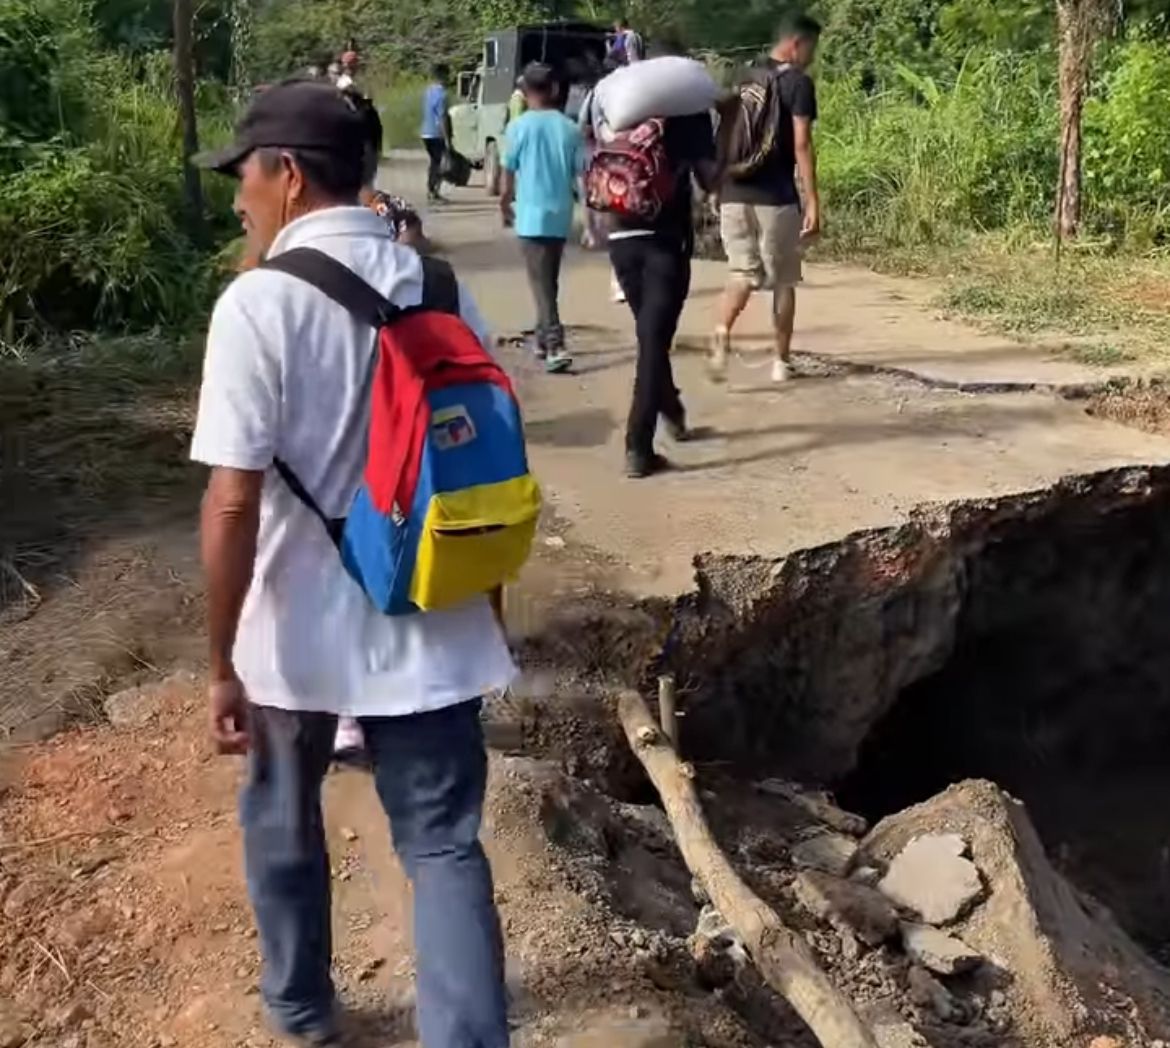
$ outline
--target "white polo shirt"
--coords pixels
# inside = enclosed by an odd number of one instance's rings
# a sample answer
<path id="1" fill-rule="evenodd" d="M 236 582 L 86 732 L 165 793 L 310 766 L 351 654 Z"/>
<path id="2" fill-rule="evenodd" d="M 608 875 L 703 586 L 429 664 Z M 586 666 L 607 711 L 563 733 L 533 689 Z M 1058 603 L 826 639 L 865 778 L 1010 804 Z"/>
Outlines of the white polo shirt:
<path id="1" fill-rule="evenodd" d="M 344 516 L 356 492 L 364 464 L 369 408 L 365 381 L 375 344 L 374 332 L 312 286 L 281 272 L 259 269 L 241 275 L 221 294 L 211 318 L 192 459 L 213 466 L 265 471 L 254 577 L 240 617 L 234 656 L 235 666 L 253 703 L 287 709 L 331 712 L 352 716 L 390 716 L 439 709 L 508 685 L 516 671 L 486 597 L 451 610 L 392 617 L 379 612 L 346 571 L 320 520 L 293 495 L 271 466 L 275 456 L 286 460 L 329 517 Z M 399 306 L 407 307 L 421 301 L 422 268 L 416 251 L 394 243 L 383 220 L 366 207 L 339 207 L 314 212 L 293 221 L 278 236 L 269 254 L 311 245 L 344 263 Z M 486 327 L 467 291 L 461 287 L 461 313 L 487 345 Z"/>

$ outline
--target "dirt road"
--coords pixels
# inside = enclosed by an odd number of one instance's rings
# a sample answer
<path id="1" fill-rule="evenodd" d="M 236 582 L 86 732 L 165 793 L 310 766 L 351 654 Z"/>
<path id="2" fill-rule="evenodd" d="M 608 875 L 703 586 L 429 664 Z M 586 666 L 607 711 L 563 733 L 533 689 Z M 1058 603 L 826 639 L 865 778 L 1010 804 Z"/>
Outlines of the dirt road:
<path id="1" fill-rule="evenodd" d="M 1044 486 L 1060 476 L 1127 463 L 1164 461 L 1170 454 L 1170 441 L 1088 418 L 1079 404 L 1035 389 L 1072 391 L 1104 382 L 1111 373 L 1067 362 L 1045 347 L 1024 345 L 940 319 L 930 311 L 931 287 L 843 266 L 812 265 L 800 294 L 795 344 L 803 377 L 777 388 L 767 380 L 768 296 L 756 295 L 741 323 L 740 354 L 733 360 L 727 387 L 711 386 L 704 374 L 703 353 L 725 267 L 716 262 L 698 262 L 675 353 L 676 380 L 702 439 L 679 449 L 660 442 L 678 468 L 647 483 L 621 479 L 623 433 L 632 380 L 632 321 L 626 307 L 610 302 L 605 257 L 576 250 L 568 258 L 561 299 L 577 365 L 571 376 L 545 377 L 513 346 L 504 353 L 522 385 L 537 472 L 574 537 L 627 565 L 626 585 L 635 593 L 678 594 L 689 587 L 695 552 L 776 554 L 832 540 L 854 530 L 898 521 L 917 503 L 1004 493 Z M 428 220 L 499 334 L 512 336 L 531 324 L 532 310 L 515 244 L 500 230 L 494 206 L 471 188 Z"/>
<path id="2" fill-rule="evenodd" d="M 500 350 L 522 386 L 535 465 L 552 508 L 515 607 L 563 604 L 595 591 L 678 595 L 691 586 L 691 559 L 702 551 L 776 554 L 903 518 L 919 502 L 1040 487 L 1067 473 L 1170 458 L 1170 441 L 1088 417 L 1077 403 L 1036 389 L 1098 381 L 1101 374 L 931 317 L 927 289 L 841 267 L 811 266 L 796 339 L 802 377 L 778 389 L 765 381 L 763 301 L 746 316 L 744 346 L 727 387 L 711 387 L 702 376 L 701 349 L 721 274 L 718 264 L 700 264 L 676 353 L 679 382 L 702 440 L 669 451 L 678 469 L 646 482 L 621 479 L 621 442 L 632 374 L 631 318 L 609 300 L 604 260 L 572 252 L 562 294 L 577 365 L 572 375 L 545 377 L 511 344 Z M 199 589 L 194 564 L 194 503 L 189 491 L 178 504 L 110 540 L 89 544 L 64 583 L 47 586 L 23 615 L 0 622 L 0 651 L 9 669 L 0 721 L 10 734 L 0 773 L 0 1044 L 97 1048 L 108 1045 L 267 1046 L 255 993 L 256 951 L 240 874 L 233 796 L 239 768 L 206 753 L 198 680 L 173 679 L 134 726 L 82 725 L 48 743 L 15 745 L 77 713 L 79 688 L 91 710 L 128 682 L 156 681 L 178 667 L 198 671 Z M 687 1036 L 709 1044 L 762 1044 L 735 1016 L 680 988 L 612 936 L 604 909 L 579 891 L 549 840 L 547 816 L 529 762 L 497 755 L 488 833 L 507 928 L 520 1044 L 677 1045 Z M 383 820 L 364 777 L 347 773 L 332 777 L 326 794 L 334 864 L 339 984 L 366 1030 L 360 1044 L 410 1043 L 409 890 L 391 856 Z M 479 191 L 468 189 L 426 220 L 502 337 L 526 327 L 531 309 L 516 247 Z M 406 161 L 385 173 L 393 188 L 418 188 L 418 166 Z"/>

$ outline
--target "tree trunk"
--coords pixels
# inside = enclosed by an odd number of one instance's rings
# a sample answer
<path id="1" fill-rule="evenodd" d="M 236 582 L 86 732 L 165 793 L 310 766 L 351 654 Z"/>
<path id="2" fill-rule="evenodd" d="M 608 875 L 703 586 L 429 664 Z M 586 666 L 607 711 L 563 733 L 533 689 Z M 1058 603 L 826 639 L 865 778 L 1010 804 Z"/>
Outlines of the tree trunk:
<path id="1" fill-rule="evenodd" d="M 192 42 L 192 15 L 190 0 L 174 0 L 174 64 L 182 133 L 185 200 L 190 231 L 198 238 L 203 235 L 203 200 L 199 171 L 191 162 L 199 147 L 195 98 L 195 77 Z"/>
<path id="2" fill-rule="evenodd" d="M 837 990 L 802 937 L 784 925 L 778 914 L 750 889 L 735 871 L 708 828 L 693 781 L 694 771 L 680 761 L 673 747 L 652 720 L 648 708 L 637 692 L 625 692 L 619 698 L 619 714 L 628 742 L 656 787 L 687 867 L 701 883 L 715 907 L 740 936 L 764 980 L 793 1006 L 824 1048 L 877 1048 L 877 1041 L 855 1011 L 850 1001 Z"/>
<path id="3" fill-rule="evenodd" d="M 1081 217 L 1081 148 L 1083 103 L 1088 72 L 1083 27 L 1081 23 L 1080 0 L 1058 0 L 1057 17 L 1059 44 L 1059 75 L 1061 146 L 1055 219 L 1057 236 L 1061 240 L 1076 237 Z"/>

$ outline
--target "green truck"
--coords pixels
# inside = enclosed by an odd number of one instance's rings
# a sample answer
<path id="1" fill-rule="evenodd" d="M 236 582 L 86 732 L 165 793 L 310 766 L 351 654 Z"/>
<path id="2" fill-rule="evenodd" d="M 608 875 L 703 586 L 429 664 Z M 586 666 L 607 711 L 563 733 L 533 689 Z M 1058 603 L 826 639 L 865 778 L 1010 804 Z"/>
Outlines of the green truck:
<path id="1" fill-rule="evenodd" d="M 500 157 L 508 116 L 508 104 L 519 76 L 529 62 L 542 61 L 553 67 L 561 83 L 561 100 L 568 104 L 567 115 L 576 116 L 571 110 L 588 85 L 600 76 L 607 46 L 607 34 L 604 28 L 587 23 L 560 21 L 495 31 L 486 36 L 478 68 L 460 74 L 457 87 L 458 101 L 449 111 L 454 149 L 468 159 L 473 167 L 483 169 L 487 191 L 494 196 L 500 192 Z"/>

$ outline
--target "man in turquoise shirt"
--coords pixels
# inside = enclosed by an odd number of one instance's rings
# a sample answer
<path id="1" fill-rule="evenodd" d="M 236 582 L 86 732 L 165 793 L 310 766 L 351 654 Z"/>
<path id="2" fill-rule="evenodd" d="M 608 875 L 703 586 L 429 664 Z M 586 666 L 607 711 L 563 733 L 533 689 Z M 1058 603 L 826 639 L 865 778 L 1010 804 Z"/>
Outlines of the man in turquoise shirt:
<path id="1" fill-rule="evenodd" d="M 501 208 L 505 224 L 514 226 L 521 246 L 536 307 L 536 351 L 550 373 L 567 370 L 572 364 L 564 349 L 564 333 L 558 309 L 559 279 L 565 245 L 572 228 L 576 188 L 583 164 L 583 139 L 577 125 L 556 108 L 558 85 L 549 66 L 535 62 L 525 69 L 523 79 L 527 111 L 509 125 L 503 161 L 504 179 Z"/>

